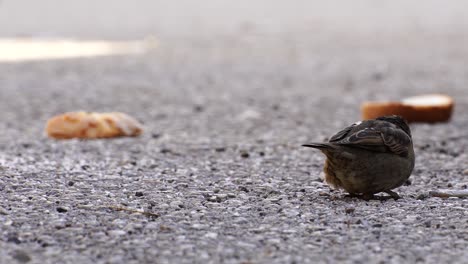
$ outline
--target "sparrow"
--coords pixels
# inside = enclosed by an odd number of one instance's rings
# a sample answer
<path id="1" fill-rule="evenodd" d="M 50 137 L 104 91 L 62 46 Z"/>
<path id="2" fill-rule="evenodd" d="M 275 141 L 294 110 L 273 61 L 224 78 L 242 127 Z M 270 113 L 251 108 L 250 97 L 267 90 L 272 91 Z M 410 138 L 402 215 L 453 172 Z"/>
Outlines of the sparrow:
<path id="1" fill-rule="evenodd" d="M 326 182 L 334 188 L 343 189 L 353 196 L 360 197 L 367 200 L 373 198 L 375 193 L 384 192 L 396 200 L 401 197 L 391 190 L 404 184 L 411 174 L 415 164 L 415 157 L 410 129 L 407 122 L 400 116 L 393 115 L 379 117 L 375 119 L 360 121 L 348 126 L 331 137 L 328 142 L 305 144 L 301 146 L 319 149 L 326 157 L 324 168 Z"/>

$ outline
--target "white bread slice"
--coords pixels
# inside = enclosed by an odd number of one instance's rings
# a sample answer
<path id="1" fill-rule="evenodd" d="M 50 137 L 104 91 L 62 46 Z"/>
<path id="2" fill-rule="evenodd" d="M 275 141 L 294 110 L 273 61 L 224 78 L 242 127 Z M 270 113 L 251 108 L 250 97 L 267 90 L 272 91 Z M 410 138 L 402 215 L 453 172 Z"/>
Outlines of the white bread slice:
<path id="1" fill-rule="evenodd" d="M 398 102 L 366 102 L 361 105 L 362 119 L 373 119 L 380 116 L 391 115 L 399 115 L 406 119 L 409 122 L 426 122 L 428 123 L 443 122 L 450 120 L 454 105 L 454 100 L 449 96 L 441 94 L 430 94 L 426 95 L 423 95 L 406 98 Z"/>

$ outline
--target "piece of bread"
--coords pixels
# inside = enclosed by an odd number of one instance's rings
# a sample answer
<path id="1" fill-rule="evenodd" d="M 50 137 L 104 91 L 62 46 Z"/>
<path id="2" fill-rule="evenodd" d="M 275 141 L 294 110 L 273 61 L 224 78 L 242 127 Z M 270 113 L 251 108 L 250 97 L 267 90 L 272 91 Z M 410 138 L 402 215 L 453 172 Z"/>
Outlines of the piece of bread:
<path id="1" fill-rule="evenodd" d="M 137 136 L 141 134 L 143 130 L 141 123 L 126 114 L 117 112 L 105 113 L 72 112 L 71 112 L 56 116 L 48 120 L 46 127 L 46 132 L 48 136 L 57 139 L 61 139 L 80 138 L 85 139 L 118 137 L 123 136 Z"/>
<path id="2" fill-rule="evenodd" d="M 452 114 L 454 103 L 453 99 L 447 95 L 437 94 L 431 94 L 427 95 L 423 95 L 406 98 L 398 102 L 364 102 L 361 107 L 362 119 L 373 119 L 381 116 L 390 115 L 398 115 L 403 117 L 409 122 L 425 122 L 429 123 L 440 122 L 445 122 L 449 120 Z"/>

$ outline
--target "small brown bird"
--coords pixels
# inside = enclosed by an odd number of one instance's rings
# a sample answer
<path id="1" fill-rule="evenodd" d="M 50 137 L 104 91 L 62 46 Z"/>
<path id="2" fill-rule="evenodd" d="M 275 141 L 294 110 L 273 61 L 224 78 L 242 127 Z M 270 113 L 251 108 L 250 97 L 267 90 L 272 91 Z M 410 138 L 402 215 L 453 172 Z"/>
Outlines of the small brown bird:
<path id="1" fill-rule="evenodd" d="M 344 189 L 352 195 L 368 199 L 372 198 L 375 193 L 385 192 L 395 199 L 400 198 L 398 194 L 391 190 L 402 185 L 411 175 L 415 162 L 415 157 L 410 129 L 406 121 L 398 115 L 380 117 L 376 119 L 361 121 L 347 127 L 336 134 L 326 143 L 310 143 L 302 146 L 320 149 L 327 157 L 324 168 L 326 182 L 336 188 Z"/>

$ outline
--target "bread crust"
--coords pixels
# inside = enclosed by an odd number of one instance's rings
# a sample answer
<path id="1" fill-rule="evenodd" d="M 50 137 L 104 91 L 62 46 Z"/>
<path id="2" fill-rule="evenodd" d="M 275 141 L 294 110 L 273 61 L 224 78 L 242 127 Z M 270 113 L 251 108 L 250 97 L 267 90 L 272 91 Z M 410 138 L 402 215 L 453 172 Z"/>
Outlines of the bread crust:
<path id="1" fill-rule="evenodd" d="M 56 116 L 48 120 L 46 127 L 46 132 L 49 137 L 57 139 L 63 139 L 80 138 L 85 139 L 104 138 L 108 138 L 124 136 L 139 136 L 143 131 L 143 127 L 137 120 L 123 113 L 116 112 L 106 113 L 74 112 L 69 112 L 64 114 Z"/>

